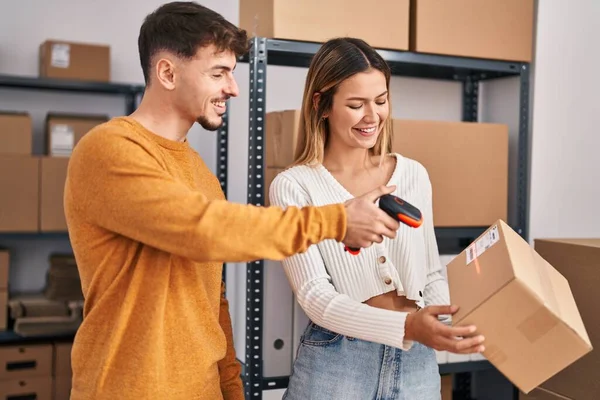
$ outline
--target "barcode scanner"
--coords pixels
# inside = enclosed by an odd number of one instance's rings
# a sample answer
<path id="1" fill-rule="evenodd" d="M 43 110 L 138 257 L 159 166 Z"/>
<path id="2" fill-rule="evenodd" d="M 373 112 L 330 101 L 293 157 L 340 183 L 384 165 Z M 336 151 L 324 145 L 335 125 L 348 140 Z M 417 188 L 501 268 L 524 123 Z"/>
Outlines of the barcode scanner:
<path id="1" fill-rule="evenodd" d="M 420 227 L 423 221 L 422 214 L 418 208 L 398 197 L 390 194 L 387 194 L 380 197 L 379 203 L 379 207 L 385 212 L 397 221 L 405 224 L 411 227 L 416 228 Z M 358 255 L 360 252 L 360 248 L 350 248 L 345 245 L 345 250 L 354 255 Z"/>

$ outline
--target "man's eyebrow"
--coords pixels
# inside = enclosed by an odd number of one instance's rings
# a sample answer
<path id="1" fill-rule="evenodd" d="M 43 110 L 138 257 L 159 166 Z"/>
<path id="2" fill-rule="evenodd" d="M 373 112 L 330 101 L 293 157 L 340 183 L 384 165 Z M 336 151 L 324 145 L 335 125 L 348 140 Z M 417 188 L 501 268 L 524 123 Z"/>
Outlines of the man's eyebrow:
<path id="1" fill-rule="evenodd" d="M 367 100 L 366 98 L 358 97 L 350 97 L 345 100 Z M 375 97 L 377 98 L 387 94 L 388 92 L 387 90 L 377 96 Z"/>

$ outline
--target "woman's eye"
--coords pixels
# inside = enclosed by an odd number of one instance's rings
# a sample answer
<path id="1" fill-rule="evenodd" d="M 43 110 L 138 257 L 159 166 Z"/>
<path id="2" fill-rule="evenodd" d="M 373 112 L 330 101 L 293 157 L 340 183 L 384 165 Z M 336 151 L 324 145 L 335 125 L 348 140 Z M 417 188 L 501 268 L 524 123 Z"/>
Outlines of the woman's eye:
<path id="1" fill-rule="evenodd" d="M 352 109 L 359 109 L 363 106 L 361 105 L 350 105 L 348 106 Z"/>
<path id="2" fill-rule="evenodd" d="M 387 101 L 385 100 L 377 102 L 376 103 L 376 104 L 382 106 L 380 105 L 385 105 Z"/>

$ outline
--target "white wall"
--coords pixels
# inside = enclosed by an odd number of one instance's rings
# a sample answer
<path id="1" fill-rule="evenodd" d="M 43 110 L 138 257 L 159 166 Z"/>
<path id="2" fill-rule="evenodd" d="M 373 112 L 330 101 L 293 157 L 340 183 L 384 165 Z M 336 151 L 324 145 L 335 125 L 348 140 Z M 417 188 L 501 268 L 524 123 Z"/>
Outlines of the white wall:
<path id="1" fill-rule="evenodd" d="M 600 28 L 593 18 L 600 13 L 600 5 L 594 0 L 581 0 L 576 7 L 567 1 L 545 0 L 540 8 L 536 71 L 533 134 L 533 163 L 531 203 L 531 237 L 575 235 L 600 236 L 600 215 L 594 206 L 600 201 L 598 185 L 600 170 L 596 155 L 600 146 L 600 140 L 593 129 L 600 124 L 600 110 L 595 97 L 600 85 L 600 78 L 595 74 L 600 58 L 593 39 L 600 35 Z M 144 16 L 164 1 L 160 0 L 131 0 L 121 3 L 114 0 L 97 1 L 55 0 L 51 2 L 25 0 L 21 3 L 5 2 L 0 13 L 0 72 L 35 76 L 37 72 L 37 48 L 47 38 L 87 41 L 111 44 L 113 81 L 143 83 L 136 45 L 138 30 Z M 459 120 L 461 116 L 460 85 L 456 83 L 393 78 L 393 117 Z M 41 122 L 48 109 L 103 112 L 113 115 L 123 114 L 124 104 L 120 99 L 0 90 L 0 108 L 24 107 L 33 112 L 37 145 L 34 150 L 41 151 Z M 236 72 L 242 95 L 231 102 L 229 155 L 229 198 L 233 201 L 246 203 L 247 173 L 248 67 L 242 63 Z M 2 242 L 17 249 L 16 267 L 10 274 L 14 290 L 37 290 L 43 286 L 48 252 L 55 249 L 69 250 L 66 238 Z M 514 78 L 485 85 L 482 89 L 482 120 L 508 123 L 513 133 L 516 128 L 518 86 Z M 299 107 L 306 70 L 297 68 L 268 67 L 267 111 Z M 228 295 L 231 301 L 239 358 L 244 358 L 245 264 L 230 266 Z M 195 126 L 189 136 L 193 145 L 214 169 L 216 143 L 213 135 Z M 221 13 L 234 23 L 238 21 L 238 0 L 205 0 L 200 2 Z M 565 161 L 558 163 L 558 156 L 565 156 Z M 578 213 L 572 218 L 571 209 Z"/>
<path id="2" fill-rule="evenodd" d="M 600 51 L 598 47 L 600 4 L 597 0 L 582 0 L 575 2 L 552 0 L 541 0 L 538 6 L 538 20 L 534 90 L 532 161 L 530 220 L 530 238 L 551 237 L 600 237 L 600 131 L 600 102 L 597 97 L 600 92 Z"/>

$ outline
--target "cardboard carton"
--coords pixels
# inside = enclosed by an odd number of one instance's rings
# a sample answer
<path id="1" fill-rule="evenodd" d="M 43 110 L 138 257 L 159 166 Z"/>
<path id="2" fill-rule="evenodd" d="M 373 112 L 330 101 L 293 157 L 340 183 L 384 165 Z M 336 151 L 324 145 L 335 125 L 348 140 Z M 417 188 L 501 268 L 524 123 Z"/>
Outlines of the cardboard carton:
<path id="1" fill-rule="evenodd" d="M 266 142 L 265 149 L 265 162 L 267 167 L 282 168 L 288 167 L 294 160 L 298 137 L 298 129 L 300 118 L 300 110 L 284 110 L 282 111 L 276 111 L 267 113 L 265 119 Z"/>
<path id="2" fill-rule="evenodd" d="M 486 336 L 484 356 L 516 386 L 524 393 L 529 392 L 591 351 L 592 346 L 567 280 L 532 248 L 529 244 L 502 220 L 499 220 L 452 261 L 447 267 L 451 302 L 461 307 L 453 318 L 453 324 L 459 326 L 474 324 L 478 329 L 477 333 Z"/>
<path id="3" fill-rule="evenodd" d="M 534 35 L 534 0 L 411 0 L 411 23 L 410 46 L 411 51 L 468 57 L 483 58 L 528 62 L 532 62 Z"/>
<path id="4" fill-rule="evenodd" d="M 8 232 L 12 233 L 23 232 L 37 232 L 38 228 L 39 214 L 38 200 L 39 196 L 39 158 L 32 156 L 18 156 L 0 155 L 0 197 L 0 232 Z"/>
<path id="5" fill-rule="evenodd" d="M 25 112 L 16 112 L 0 111 L 0 154 L 17 155 L 32 155 L 32 123 L 31 116 Z"/>
<path id="6" fill-rule="evenodd" d="M 45 232 L 67 232 L 67 226 L 64 211 L 64 205 L 63 198 L 68 166 L 69 158 L 59 157 L 41 157 L 40 187 L 40 231 Z"/>
<path id="7" fill-rule="evenodd" d="M 402 50 L 408 50 L 409 40 L 409 0 L 379 0 L 376 6 L 368 6 L 361 0 L 305 0 L 299 3 L 287 0 L 240 0 L 240 28 L 245 29 L 252 36 L 313 42 L 324 42 L 331 38 L 342 36 L 351 36 L 361 38 L 374 47 Z"/>
<path id="8" fill-rule="evenodd" d="M 96 44 L 79 43 L 71 41 L 53 40 L 47 40 L 39 46 L 39 77 L 90 81 L 103 82 L 109 82 L 111 77 L 110 70 L 110 46 L 106 45 Z"/>
<path id="9" fill-rule="evenodd" d="M 75 146 L 83 136 L 96 126 L 107 121 L 109 117 L 104 115 L 70 114 L 54 113 L 49 113 L 46 118 L 46 154 L 55 157 L 69 157 Z"/>

